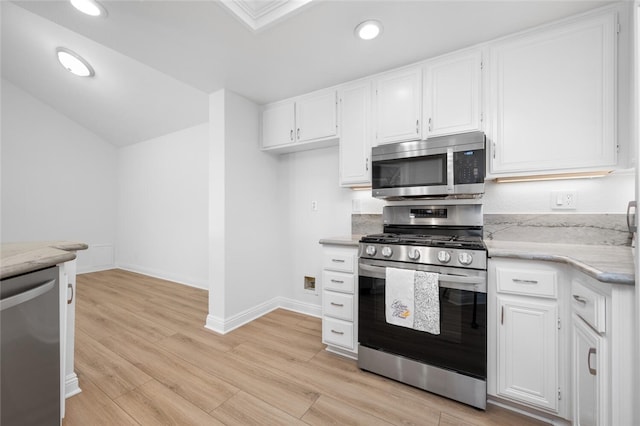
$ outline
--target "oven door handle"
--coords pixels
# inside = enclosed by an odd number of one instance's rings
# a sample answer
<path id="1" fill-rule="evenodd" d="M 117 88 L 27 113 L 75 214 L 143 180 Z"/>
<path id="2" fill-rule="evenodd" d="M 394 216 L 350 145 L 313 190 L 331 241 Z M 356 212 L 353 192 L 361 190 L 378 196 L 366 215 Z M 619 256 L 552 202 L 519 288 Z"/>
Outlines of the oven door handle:
<path id="1" fill-rule="evenodd" d="M 446 274 L 439 274 L 439 287 L 446 288 L 486 293 L 486 280 L 484 277 L 452 275 Z M 381 266 L 373 266 L 360 263 L 359 266 L 359 275 L 368 277 L 384 279 L 386 278 L 386 268 Z"/>

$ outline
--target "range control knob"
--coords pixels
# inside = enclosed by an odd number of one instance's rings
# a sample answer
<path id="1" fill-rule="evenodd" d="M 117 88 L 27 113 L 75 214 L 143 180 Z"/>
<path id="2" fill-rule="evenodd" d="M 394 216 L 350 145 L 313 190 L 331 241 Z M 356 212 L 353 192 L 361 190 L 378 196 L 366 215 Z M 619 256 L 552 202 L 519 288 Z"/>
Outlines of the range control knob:
<path id="1" fill-rule="evenodd" d="M 370 256 L 374 256 L 375 255 L 377 251 L 375 246 L 371 245 L 370 245 L 366 247 L 366 254 Z"/>
<path id="2" fill-rule="evenodd" d="M 391 247 L 386 246 L 384 247 L 383 247 L 381 252 L 383 256 L 388 258 L 389 256 L 390 258 L 393 253 Z"/>
<path id="3" fill-rule="evenodd" d="M 450 261 L 451 257 L 450 253 L 446 251 L 442 250 L 444 251 L 439 251 L 437 257 L 439 262 L 440 261 L 442 263 L 447 263 Z"/>
<path id="4" fill-rule="evenodd" d="M 470 265 L 473 261 L 473 256 L 469 253 L 465 252 L 461 252 L 458 256 L 458 260 L 460 264 L 465 265 Z"/>
<path id="5" fill-rule="evenodd" d="M 420 251 L 417 249 L 410 249 L 407 254 L 409 258 L 409 259 L 414 260 L 414 261 L 419 259 L 420 257 Z"/>

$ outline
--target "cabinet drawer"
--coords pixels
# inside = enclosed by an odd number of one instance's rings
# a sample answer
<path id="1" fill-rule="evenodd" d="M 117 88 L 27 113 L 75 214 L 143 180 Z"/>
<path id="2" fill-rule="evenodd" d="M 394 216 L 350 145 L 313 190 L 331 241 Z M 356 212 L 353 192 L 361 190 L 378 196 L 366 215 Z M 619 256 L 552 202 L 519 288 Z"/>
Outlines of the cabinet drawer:
<path id="1" fill-rule="evenodd" d="M 324 252 L 323 269 L 329 269 L 327 270 L 346 272 L 351 273 L 355 272 L 355 256 L 351 254 L 335 252 Z"/>
<path id="2" fill-rule="evenodd" d="M 353 333 L 354 327 L 352 323 L 337 319 L 324 317 L 323 320 L 323 325 L 322 329 L 323 335 L 323 342 L 326 344 L 331 344 L 341 346 L 345 348 L 353 350 L 354 348 Z"/>
<path id="3" fill-rule="evenodd" d="M 497 291 L 501 293 L 505 293 L 553 298 L 557 298 L 557 272 L 550 270 L 539 270 L 523 269 L 503 267 L 496 267 L 497 285 Z"/>
<path id="4" fill-rule="evenodd" d="M 572 294 L 571 298 L 572 310 L 599 333 L 604 333 L 606 330 L 606 321 L 605 317 L 606 309 L 606 301 L 605 296 L 598 293 L 585 286 L 576 280 L 572 280 Z"/>
<path id="5" fill-rule="evenodd" d="M 353 306 L 354 296 L 350 294 L 332 292 L 326 290 L 323 294 L 323 315 L 348 321 L 353 321 Z"/>
<path id="6" fill-rule="evenodd" d="M 326 269 L 323 273 L 323 290 L 330 290 L 353 294 L 355 287 L 355 280 L 353 274 L 339 273 L 341 272 L 326 271 Z"/>

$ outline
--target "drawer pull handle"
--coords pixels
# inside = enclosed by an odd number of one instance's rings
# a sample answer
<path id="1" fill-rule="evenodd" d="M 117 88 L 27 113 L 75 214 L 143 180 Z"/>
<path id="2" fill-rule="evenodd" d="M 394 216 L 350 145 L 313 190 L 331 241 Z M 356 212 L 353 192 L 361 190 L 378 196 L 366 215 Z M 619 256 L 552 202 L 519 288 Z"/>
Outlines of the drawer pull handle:
<path id="1" fill-rule="evenodd" d="M 331 332 L 335 334 L 342 335 L 344 335 L 344 332 L 333 330 L 335 329 L 331 329 Z"/>
<path id="2" fill-rule="evenodd" d="M 538 281 L 536 280 L 530 280 L 514 278 L 513 277 L 512 281 L 519 284 L 526 284 L 533 285 L 538 284 Z"/>
<path id="3" fill-rule="evenodd" d="M 71 304 L 73 302 L 74 296 L 74 289 L 72 283 L 68 283 L 68 289 L 69 289 L 71 293 L 70 297 L 67 301 L 67 304 Z"/>
<path id="4" fill-rule="evenodd" d="M 331 302 L 332 307 L 333 306 L 342 307 L 345 305 L 340 303 Z"/>
<path id="5" fill-rule="evenodd" d="M 573 299 L 578 302 L 584 305 L 588 304 L 587 303 L 587 300 L 582 297 L 578 295 L 573 295 Z"/>
<path id="6" fill-rule="evenodd" d="M 331 282 L 334 283 L 342 284 L 345 282 L 342 280 L 331 279 Z"/>
<path id="7" fill-rule="evenodd" d="M 346 261 L 343 259 L 332 259 L 332 262 L 339 263 L 343 263 Z"/>
<path id="8" fill-rule="evenodd" d="M 588 360 L 587 358 L 588 365 L 588 369 L 590 374 L 595 376 L 596 374 L 597 376 L 597 370 L 592 368 L 591 365 L 591 355 L 596 355 L 596 349 L 594 348 L 590 348 L 588 352 Z"/>

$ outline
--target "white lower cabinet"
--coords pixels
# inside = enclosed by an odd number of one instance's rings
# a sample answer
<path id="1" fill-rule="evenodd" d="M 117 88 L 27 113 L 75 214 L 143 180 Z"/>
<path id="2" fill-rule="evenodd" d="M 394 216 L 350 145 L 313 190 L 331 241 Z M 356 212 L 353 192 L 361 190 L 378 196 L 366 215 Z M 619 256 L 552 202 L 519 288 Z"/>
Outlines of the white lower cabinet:
<path id="1" fill-rule="evenodd" d="M 498 302 L 500 317 L 498 336 L 498 395 L 509 397 L 529 404 L 556 412 L 558 408 L 558 332 L 557 325 L 558 311 L 556 302 L 509 296 L 498 296 Z"/>
<path id="2" fill-rule="evenodd" d="M 323 343 L 327 345 L 327 350 L 336 353 L 352 358 L 357 358 L 357 247 L 334 245 L 324 245 L 323 251 L 322 294 L 322 335 Z"/>
<path id="3" fill-rule="evenodd" d="M 634 315 L 634 286 L 623 284 L 604 284 L 576 270 L 573 275 L 571 286 L 572 336 L 573 422 L 577 426 L 632 425 L 638 422 L 633 417 L 634 406 L 639 403 L 637 391 L 634 386 L 632 373 L 636 362 L 633 356 L 634 342 L 638 335 L 629 319 Z"/>
<path id="4" fill-rule="evenodd" d="M 490 258 L 488 265 L 488 303 L 487 390 L 491 398 L 550 419 L 555 422 L 559 417 L 577 426 L 635 425 L 633 412 L 637 399 L 632 372 L 634 368 L 634 343 L 638 336 L 631 321 L 636 308 L 633 285 L 602 282 L 572 267 L 553 262 L 503 258 Z"/>
<path id="5" fill-rule="evenodd" d="M 60 305 L 60 360 L 61 366 L 60 370 L 61 400 L 61 416 L 64 417 L 65 413 L 65 399 L 82 392 L 79 386 L 78 377 L 74 371 L 75 329 L 75 308 L 76 278 L 76 260 L 72 260 L 59 265 Z"/>
<path id="6" fill-rule="evenodd" d="M 573 417 L 575 426 L 584 426 L 607 425 L 606 412 L 604 403 L 606 392 L 605 382 L 606 360 L 605 346 L 603 337 L 590 327 L 579 316 L 573 315 L 573 363 L 574 409 Z"/>
<path id="7" fill-rule="evenodd" d="M 499 258 L 489 260 L 488 304 L 489 314 L 488 339 L 488 394 L 495 397 L 555 416 L 570 418 L 570 411 L 568 402 L 570 385 L 567 360 L 570 349 L 570 332 L 568 310 L 562 308 L 568 292 L 564 269 L 551 263 Z"/>

